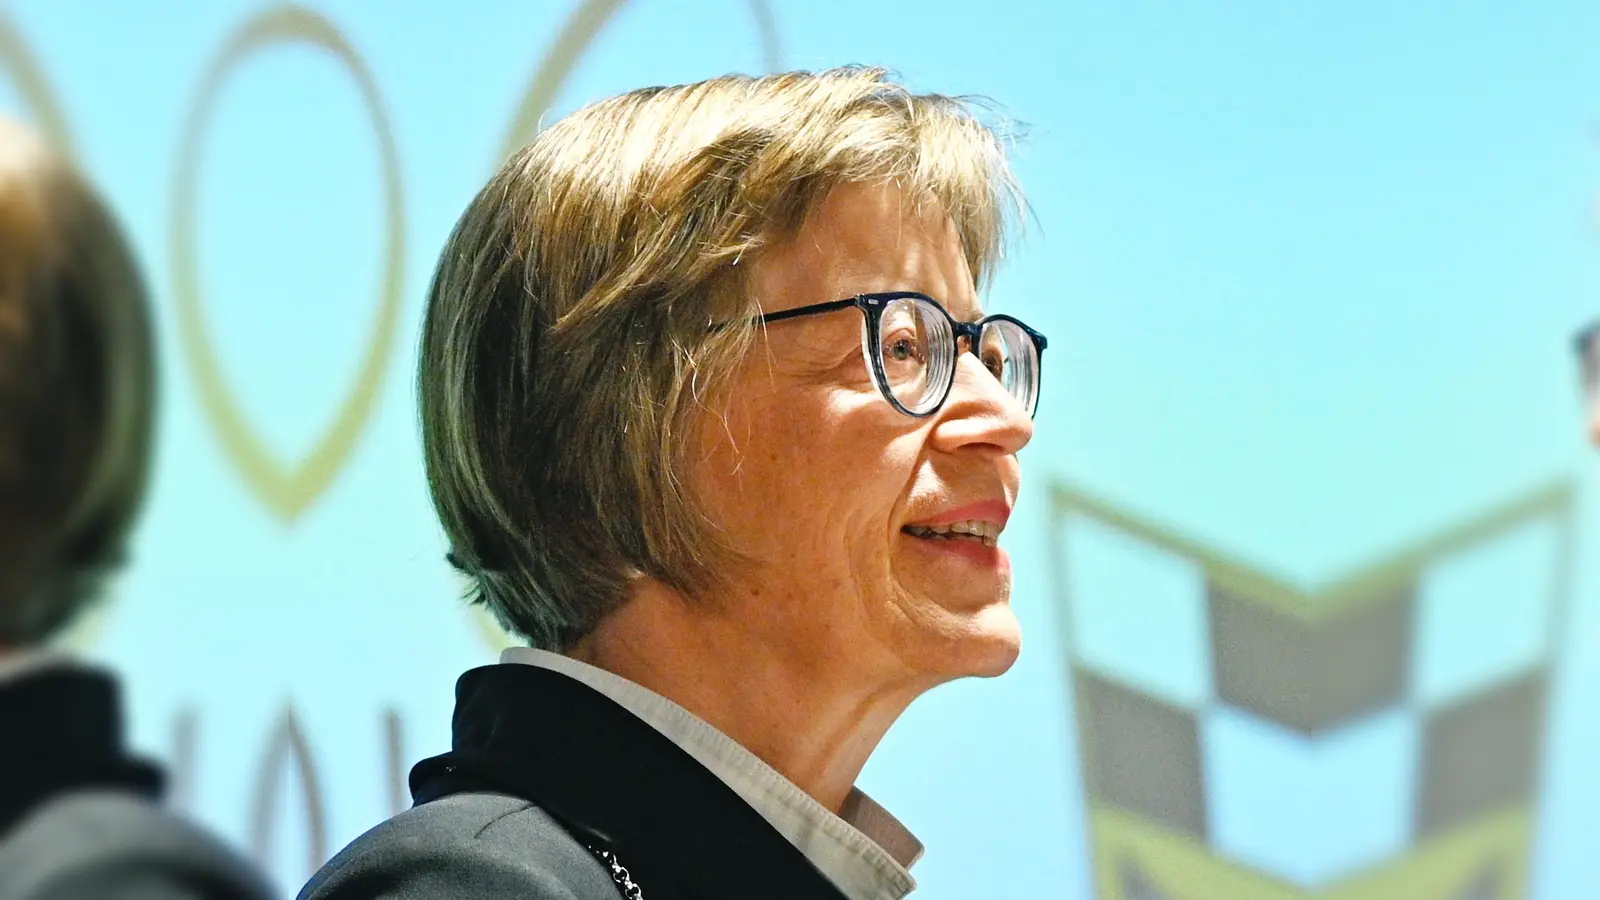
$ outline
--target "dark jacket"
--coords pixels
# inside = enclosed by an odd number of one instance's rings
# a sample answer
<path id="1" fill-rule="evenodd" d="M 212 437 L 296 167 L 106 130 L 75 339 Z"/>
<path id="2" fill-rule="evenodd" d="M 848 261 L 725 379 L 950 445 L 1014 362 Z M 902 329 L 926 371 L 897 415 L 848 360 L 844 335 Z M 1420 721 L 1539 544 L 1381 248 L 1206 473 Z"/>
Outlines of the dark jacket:
<path id="1" fill-rule="evenodd" d="M 158 768 L 128 755 L 123 745 L 121 711 L 115 683 L 103 672 L 54 666 L 0 685 L 0 900 L 76 900 L 81 897 L 126 900 L 265 900 L 271 893 L 265 881 L 244 860 L 199 829 L 159 807 L 163 778 Z"/>
<path id="2" fill-rule="evenodd" d="M 608 863 L 615 859 L 646 900 L 838 900 L 842 896 L 816 867 L 737 794 L 666 737 L 600 693 L 565 675 L 527 665 L 501 664 L 468 671 L 458 682 L 452 752 L 420 763 L 410 777 L 417 806 L 364 835 L 333 859 L 304 889 L 300 900 L 407 900 L 515 898 L 538 900 L 614 900 L 622 895 Z"/>

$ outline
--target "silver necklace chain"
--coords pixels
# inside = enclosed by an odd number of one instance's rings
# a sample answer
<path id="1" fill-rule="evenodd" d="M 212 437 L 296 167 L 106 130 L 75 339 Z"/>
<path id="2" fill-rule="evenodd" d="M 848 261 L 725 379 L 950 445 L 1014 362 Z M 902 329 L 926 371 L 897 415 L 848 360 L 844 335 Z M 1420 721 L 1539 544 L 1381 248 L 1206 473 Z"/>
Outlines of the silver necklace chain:
<path id="1" fill-rule="evenodd" d="M 612 880 L 625 900 L 644 900 L 641 888 L 632 879 L 628 871 L 611 851 L 588 846 L 589 851 L 607 867 Z"/>

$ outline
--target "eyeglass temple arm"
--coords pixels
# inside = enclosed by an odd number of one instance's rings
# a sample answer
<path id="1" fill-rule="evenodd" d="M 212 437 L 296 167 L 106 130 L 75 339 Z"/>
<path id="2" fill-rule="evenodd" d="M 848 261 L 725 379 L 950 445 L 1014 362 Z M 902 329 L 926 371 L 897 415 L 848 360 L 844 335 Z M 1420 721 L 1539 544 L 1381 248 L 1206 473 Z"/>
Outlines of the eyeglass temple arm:
<path id="1" fill-rule="evenodd" d="M 859 298 L 854 297 L 791 309 L 772 313 L 768 313 L 757 316 L 752 319 L 752 324 L 765 324 L 805 316 L 818 314 L 859 305 Z"/>

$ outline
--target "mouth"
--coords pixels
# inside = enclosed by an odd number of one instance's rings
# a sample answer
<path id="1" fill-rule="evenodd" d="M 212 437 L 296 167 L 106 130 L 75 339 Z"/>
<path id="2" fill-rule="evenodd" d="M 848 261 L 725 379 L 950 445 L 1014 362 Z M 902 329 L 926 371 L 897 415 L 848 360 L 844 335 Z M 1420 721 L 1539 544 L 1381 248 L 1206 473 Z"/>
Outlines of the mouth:
<path id="1" fill-rule="evenodd" d="M 936 514 L 902 526 L 901 532 L 933 548 L 968 551 L 986 558 L 997 549 L 999 536 L 1004 529 L 1010 514 L 1010 505 L 1002 500 L 989 500 L 950 508 Z"/>
<path id="2" fill-rule="evenodd" d="M 936 541 L 961 541 L 976 542 L 987 547 L 996 547 L 1001 526 L 993 522 L 975 519 L 954 522 L 946 525 L 907 525 L 902 528 L 902 532 L 911 536 Z"/>

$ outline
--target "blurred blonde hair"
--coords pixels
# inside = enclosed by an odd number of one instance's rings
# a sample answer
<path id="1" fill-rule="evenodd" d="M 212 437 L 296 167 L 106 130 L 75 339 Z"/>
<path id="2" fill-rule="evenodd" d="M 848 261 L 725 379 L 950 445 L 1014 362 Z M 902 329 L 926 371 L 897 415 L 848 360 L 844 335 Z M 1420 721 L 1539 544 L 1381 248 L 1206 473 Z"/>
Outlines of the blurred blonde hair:
<path id="1" fill-rule="evenodd" d="M 89 185 L 67 161 L 21 125 L 0 117 L 0 645 L 27 645 L 45 641 L 97 595 L 106 576 L 122 561 L 129 532 L 143 500 L 149 465 L 155 377 L 147 298 L 137 267 L 114 218 Z"/>
<path id="2" fill-rule="evenodd" d="M 447 241 L 429 292 L 419 372 L 421 418 L 429 484 L 457 566 L 473 578 L 472 598 L 537 647 L 561 649 L 586 633 L 625 597 L 629 579 L 642 573 L 695 597 L 715 588 L 733 557 L 686 489 L 687 451 L 698 418 L 745 354 L 758 306 L 744 279 L 762 249 L 795 233 L 833 188 L 850 182 L 892 182 L 917 202 L 935 204 L 953 220 L 976 280 L 991 274 L 1022 198 L 1008 169 L 1003 137 L 980 121 L 970 101 L 907 91 L 878 68 L 850 68 L 759 77 L 725 76 L 689 85 L 640 89 L 585 107 L 551 126 L 505 164 L 471 203 Z"/>

